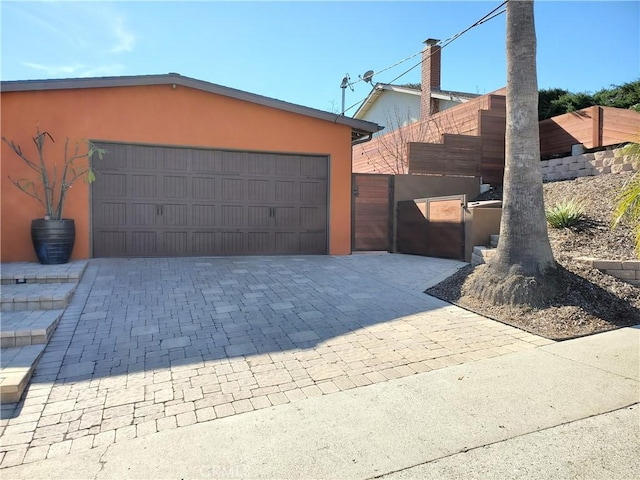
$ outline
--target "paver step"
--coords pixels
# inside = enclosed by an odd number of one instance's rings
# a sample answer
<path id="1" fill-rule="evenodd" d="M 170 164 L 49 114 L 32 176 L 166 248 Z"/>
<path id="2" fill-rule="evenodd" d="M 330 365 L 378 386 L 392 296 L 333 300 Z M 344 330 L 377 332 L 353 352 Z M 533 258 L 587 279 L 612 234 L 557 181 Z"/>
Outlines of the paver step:
<path id="1" fill-rule="evenodd" d="M 25 284 L 3 285 L 0 294 L 0 311 L 4 312 L 30 310 L 39 310 L 62 309 L 66 308 L 76 288 L 77 283 L 47 283 L 41 284 L 35 283 Z"/>
<path id="2" fill-rule="evenodd" d="M 42 265 L 38 263 L 30 262 L 21 262 L 3 263 L 0 272 L 0 277 L 2 285 L 29 283 L 78 283 L 82 276 L 88 263 L 85 259 L 64 264 L 56 265 Z"/>
<path id="3" fill-rule="evenodd" d="M 14 403 L 19 401 L 25 389 L 26 388 L 38 362 L 45 349 L 46 345 L 40 344 L 38 345 L 30 345 L 21 347 L 5 348 L 0 349 L 0 403 Z"/>
<path id="4" fill-rule="evenodd" d="M 471 264 L 475 266 L 483 264 L 490 258 L 494 255 L 496 250 L 494 248 L 490 248 L 483 246 L 474 246 L 472 253 Z"/>
<path id="5" fill-rule="evenodd" d="M 58 323 L 65 310 L 58 309 L 57 310 L 19 311 L 6 312 L 2 313 L 2 320 L 0 323 L 0 348 L 19 347 L 29 345 L 42 344 L 46 344 L 53 334 Z"/>
<path id="6" fill-rule="evenodd" d="M 498 244 L 500 235 L 491 235 L 490 238 L 490 243 L 491 247 L 496 248 Z"/>

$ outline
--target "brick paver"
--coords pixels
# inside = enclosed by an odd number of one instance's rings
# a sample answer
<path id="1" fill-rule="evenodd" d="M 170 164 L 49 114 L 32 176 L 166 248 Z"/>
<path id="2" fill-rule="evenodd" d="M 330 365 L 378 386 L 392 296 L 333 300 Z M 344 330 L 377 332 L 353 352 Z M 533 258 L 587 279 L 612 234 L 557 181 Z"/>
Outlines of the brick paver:
<path id="1" fill-rule="evenodd" d="M 92 259 L 41 360 L 27 392 L 20 404 L 2 406 L 0 425 L 0 468 L 55 457 L 162 431 L 394 379 L 539 346 L 550 341 L 452 306 L 422 293 L 425 288 L 452 273 L 461 264 L 453 261 L 398 255 L 356 255 L 345 257 L 256 257 L 102 260 Z"/>

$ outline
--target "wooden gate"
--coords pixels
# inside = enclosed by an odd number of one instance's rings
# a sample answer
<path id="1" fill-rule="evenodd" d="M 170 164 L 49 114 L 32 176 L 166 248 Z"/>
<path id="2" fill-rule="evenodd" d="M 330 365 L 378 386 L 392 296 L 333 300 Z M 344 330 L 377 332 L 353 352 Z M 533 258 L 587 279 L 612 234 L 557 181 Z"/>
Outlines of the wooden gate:
<path id="1" fill-rule="evenodd" d="M 448 196 L 419 199 L 398 202 L 397 219 L 397 248 L 399 252 L 460 260 L 464 260 L 464 206 L 466 202 L 466 195 Z"/>
<path id="2" fill-rule="evenodd" d="M 352 201 L 352 251 L 390 251 L 392 242 L 392 232 L 393 176 L 378 174 L 353 174 L 352 179 L 353 192 Z"/>

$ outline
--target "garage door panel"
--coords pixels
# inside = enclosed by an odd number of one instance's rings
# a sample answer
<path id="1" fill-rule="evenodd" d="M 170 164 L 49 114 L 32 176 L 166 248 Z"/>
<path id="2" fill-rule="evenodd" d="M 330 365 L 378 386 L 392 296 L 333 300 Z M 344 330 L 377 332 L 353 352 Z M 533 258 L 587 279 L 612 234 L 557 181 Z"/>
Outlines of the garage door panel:
<path id="1" fill-rule="evenodd" d="M 133 231 L 130 235 L 128 248 L 127 251 L 127 255 L 136 256 L 153 256 L 158 254 L 158 234 L 154 231 Z"/>
<path id="2" fill-rule="evenodd" d="M 237 255 L 246 251 L 245 241 L 245 234 L 239 232 L 219 232 L 219 243 L 216 247 L 216 250 L 219 250 L 222 255 Z"/>
<path id="3" fill-rule="evenodd" d="M 264 206 L 250 206 L 247 208 L 248 220 L 248 228 L 259 228 L 268 227 L 271 223 L 271 208 Z"/>
<path id="4" fill-rule="evenodd" d="M 322 202 L 326 195 L 326 184 L 323 182 L 314 181 L 312 182 L 300 182 L 300 202 L 305 203 L 318 204 Z"/>
<path id="5" fill-rule="evenodd" d="M 263 201 L 267 202 L 273 198 L 271 183 L 269 180 L 248 180 L 248 199 L 251 201 Z"/>
<path id="6" fill-rule="evenodd" d="M 191 169 L 191 158 L 192 150 L 190 149 L 173 150 L 172 151 L 165 148 L 161 150 L 161 157 L 158 151 L 159 157 L 162 161 L 163 169 L 169 171 L 186 171 Z"/>
<path id="7" fill-rule="evenodd" d="M 300 252 L 299 234 L 292 232 L 275 232 L 275 247 L 276 253 L 280 253 L 282 254 L 292 252 L 290 251 Z"/>
<path id="8" fill-rule="evenodd" d="M 282 155 L 275 158 L 275 171 L 276 175 L 280 176 L 291 177 L 300 177 L 301 173 L 300 164 L 300 157 L 296 156 L 286 156 Z"/>
<path id="9" fill-rule="evenodd" d="M 216 237 L 216 233 L 211 231 L 197 231 L 192 234 L 192 254 L 199 255 L 208 255 L 212 254 L 217 251 Z"/>
<path id="10" fill-rule="evenodd" d="M 276 181 L 275 186 L 275 201 L 280 202 L 295 202 L 299 201 L 299 183 L 292 181 Z"/>
<path id="11" fill-rule="evenodd" d="M 99 169 L 98 179 L 92 186 L 92 231 L 94 256 L 154 256 L 323 253 L 327 253 L 327 193 L 328 161 L 326 157 L 263 153 L 115 144 L 94 142 L 108 151 L 104 158 L 93 166 Z"/>
<path id="12" fill-rule="evenodd" d="M 325 253 L 326 245 L 326 237 L 324 232 L 304 232 L 300 234 L 300 247 L 301 253 L 310 254 L 321 254 Z"/>
<path id="13" fill-rule="evenodd" d="M 135 203 L 131 205 L 131 225 L 136 227 L 141 226 L 149 226 L 156 225 L 158 218 L 158 205 L 154 203 Z"/>
<path id="14" fill-rule="evenodd" d="M 223 205 L 221 209 L 221 218 L 220 227 L 241 227 L 245 225 L 244 220 L 244 207 L 240 205 Z"/>
<path id="15" fill-rule="evenodd" d="M 254 154 L 248 158 L 247 173 L 251 175 L 268 175 L 273 172 L 273 155 L 265 154 Z"/>
<path id="16" fill-rule="evenodd" d="M 248 245 L 248 249 L 249 253 L 254 254 L 267 254 L 273 252 L 272 239 L 272 234 L 266 231 L 262 232 L 257 232 L 253 231 L 247 233 Z"/>
<path id="17" fill-rule="evenodd" d="M 182 232 L 165 232 L 163 236 L 163 251 L 165 251 L 167 255 L 174 256 L 183 256 L 188 254 L 188 236 L 186 232 Z"/>
<path id="18" fill-rule="evenodd" d="M 300 225 L 299 209 L 295 207 L 274 207 L 275 224 L 277 228 L 294 228 Z"/>
<path id="19" fill-rule="evenodd" d="M 245 181 L 241 179 L 231 178 L 222 178 L 222 200 L 234 200 L 241 201 L 245 198 L 244 185 Z"/>
<path id="20" fill-rule="evenodd" d="M 94 256 L 127 256 L 127 236 L 126 232 L 118 231 L 104 231 L 94 238 Z"/>
<path id="21" fill-rule="evenodd" d="M 192 191 L 193 198 L 200 199 L 205 199 L 212 200 L 216 199 L 217 188 L 216 187 L 216 179 L 211 177 L 194 177 L 192 180 Z"/>
<path id="22" fill-rule="evenodd" d="M 189 225 L 189 206 L 185 204 L 164 204 L 162 207 L 161 217 L 162 216 L 163 225 L 168 226 L 185 226 Z"/>
<path id="23" fill-rule="evenodd" d="M 304 228 L 308 230 L 319 230 L 324 229 L 324 223 L 326 215 L 321 208 L 313 207 L 301 207 L 299 211 L 300 213 L 300 225 Z"/>
<path id="24" fill-rule="evenodd" d="M 193 149 L 191 153 L 191 157 L 192 171 L 200 173 L 218 174 L 222 173 L 222 160 L 220 156 L 211 151 Z"/>
<path id="25" fill-rule="evenodd" d="M 156 175 L 131 175 L 131 196 L 138 198 L 157 198 L 157 179 Z"/>
<path id="26" fill-rule="evenodd" d="M 98 172 L 96 176 L 96 180 L 93 184 L 93 194 L 105 199 L 109 197 L 116 198 L 121 198 L 126 196 L 127 188 L 127 176 L 123 174 L 118 174 Z"/>
<path id="27" fill-rule="evenodd" d="M 97 213 L 100 217 L 102 224 L 106 226 L 126 226 L 128 217 L 127 214 L 127 207 L 126 203 L 120 202 L 117 203 L 113 202 L 106 202 L 101 205 L 99 210 Z"/>
<path id="28" fill-rule="evenodd" d="M 129 169 L 138 170 L 155 171 L 157 168 L 157 158 L 162 155 L 161 148 L 155 147 L 147 147 L 126 145 L 122 153 L 125 155 Z"/>
<path id="29" fill-rule="evenodd" d="M 192 205 L 192 225 L 199 226 L 216 225 L 216 205 Z"/>
<path id="30" fill-rule="evenodd" d="M 316 158 L 311 157 L 299 157 L 300 165 L 300 176 L 310 178 L 322 179 L 326 178 L 327 174 L 326 169 L 326 165 L 320 162 L 316 161 Z"/>
<path id="31" fill-rule="evenodd" d="M 225 174 L 235 174 L 239 175 L 245 173 L 244 170 L 246 163 L 242 162 L 242 158 L 237 158 L 243 154 L 240 152 L 221 152 L 222 160 L 222 172 Z"/>
<path id="32" fill-rule="evenodd" d="M 186 198 L 190 196 L 190 193 L 187 187 L 189 183 L 186 176 L 164 176 L 163 179 L 163 196 L 169 198 Z"/>

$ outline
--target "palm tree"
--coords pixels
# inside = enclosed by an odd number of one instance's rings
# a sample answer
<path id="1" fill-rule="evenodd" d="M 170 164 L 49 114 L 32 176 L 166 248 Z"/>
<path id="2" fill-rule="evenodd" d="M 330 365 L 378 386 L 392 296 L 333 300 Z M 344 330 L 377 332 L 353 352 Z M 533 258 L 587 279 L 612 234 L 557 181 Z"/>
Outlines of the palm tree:
<path id="1" fill-rule="evenodd" d="M 553 295 L 558 285 L 556 279 L 557 265 L 554 259 L 549 240 L 545 215 L 540 160 L 538 120 L 538 95 L 536 65 L 536 41 L 532 0 L 508 1 L 506 6 L 507 20 L 506 50 L 507 58 L 507 116 L 503 208 L 500 233 L 500 241 L 495 255 L 485 267 L 479 267 L 469 279 L 465 288 L 465 293 L 493 304 L 527 304 L 540 307 Z"/>

